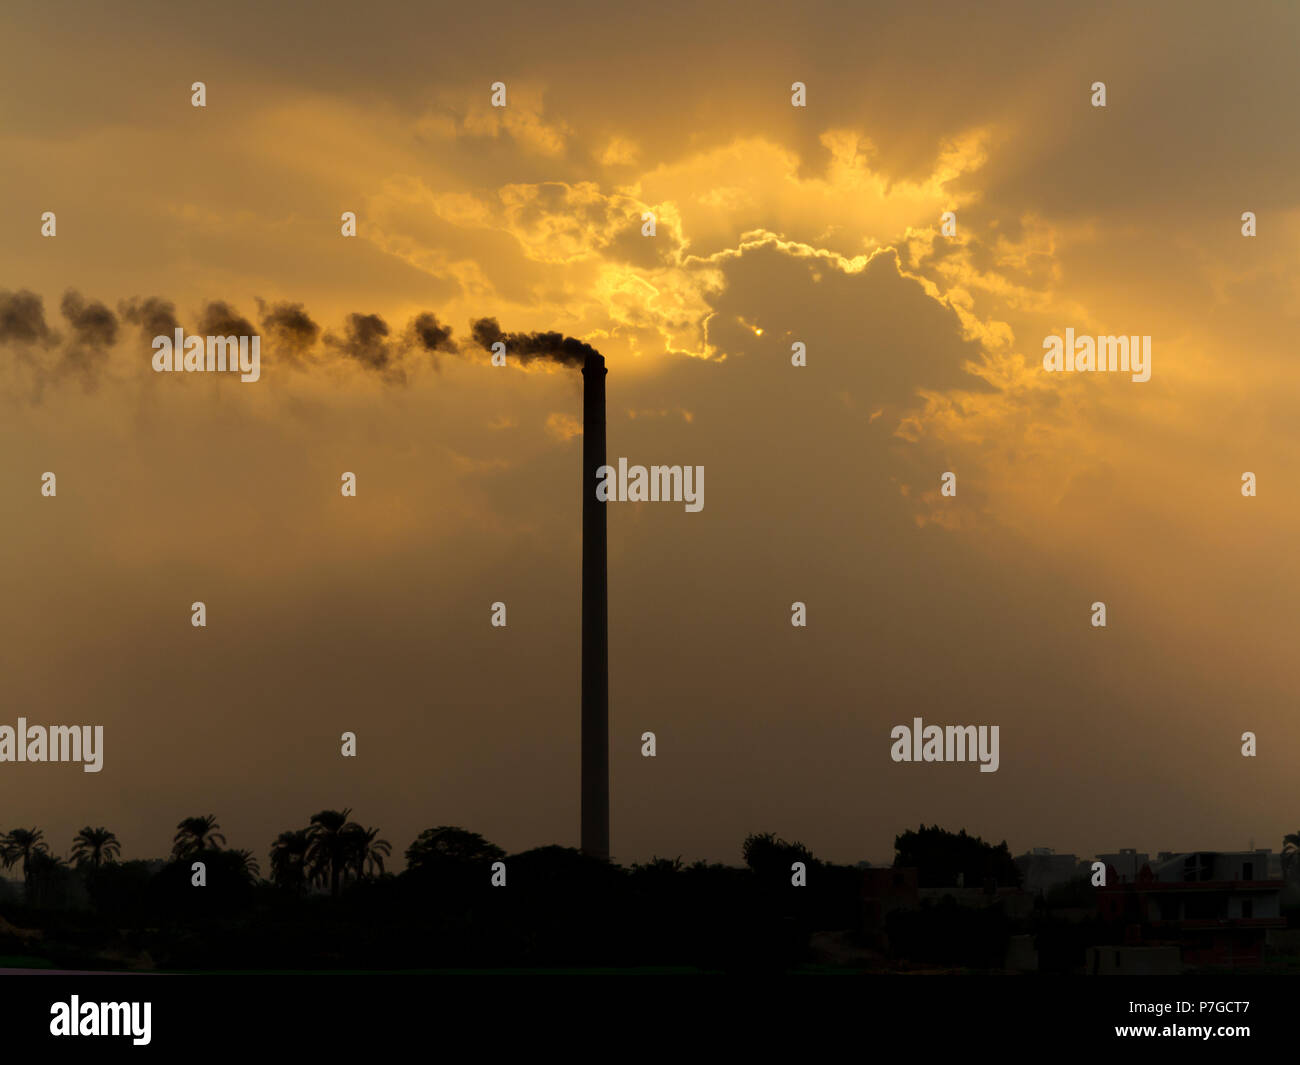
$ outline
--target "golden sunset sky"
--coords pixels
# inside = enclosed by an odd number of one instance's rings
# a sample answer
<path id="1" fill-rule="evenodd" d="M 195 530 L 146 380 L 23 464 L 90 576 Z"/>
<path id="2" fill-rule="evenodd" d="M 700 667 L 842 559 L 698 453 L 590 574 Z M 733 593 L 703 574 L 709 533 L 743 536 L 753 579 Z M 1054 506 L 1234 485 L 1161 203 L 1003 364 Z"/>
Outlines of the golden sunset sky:
<path id="1" fill-rule="evenodd" d="M 1300 512 L 1297 335 L 1300 245 L 1298 9 L 1293 5 L 795 4 L 321 4 L 7 4 L 0 21 L 0 723 L 104 724 L 104 768 L 0 764 L 0 829 L 37 825 L 60 852 L 85 823 L 115 829 L 127 858 L 164 855 L 181 817 L 215 812 L 231 845 L 256 852 L 321 809 L 349 807 L 402 851 L 423 827 L 462 824 L 508 849 L 578 841 L 580 399 L 577 374 L 491 365 L 469 340 L 470 320 L 491 315 L 507 330 L 560 330 L 606 354 L 611 459 L 705 466 L 705 506 L 611 504 L 609 511 L 613 855 L 623 863 L 663 855 L 737 862 L 745 834 L 772 830 L 835 862 L 890 858 L 894 834 L 923 822 L 1066 852 L 1273 848 L 1300 826 L 1296 629 Z M 262 380 L 151 372 L 149 332 L 123 319 L 130 300 L 167 300 L 188 333 L 219 300 L 262 332 Z M 1001 726 L 1001 767 L 892 763 L 889 732 L 913 720 Z M 1152 336 L 1152 376 L 1045 373 L 1042 338 L 1065 331 Z M 294 346 L 261 316 L 297 303 L 320 329 L 315 343 Z M 462 349 L 432 355 L 409 343 L 408 322 L 431 311 Z M 113 311 L 116 332 L 81 328 L 60 310 L 68 289 Z M 381 316 L 390 333 L 365 347 L 348 335 L 350 314 Z M 43 333 L 17 313 L 24 290 L 41 298 Z M 341 731 L 358 733 L 358 758 L 339 757 Z M 793 601 L 808 603 L 808 628 L 789 625 Z M 358 498 L 340 497 L 342 472 L 358 474 Z M 639 756 L 643 731 L 657 733 L 658 758 Z M 939 497 L 942 472 L 957 473 L 957 498 Z M 508 628 L 488 625 L 496 600 L 508 603 Z M 57 498 L 40 497 L 42 472 L 58 474 Z M 194 600 L 207 603 L 208 628 L 189 625 Z M 357 212 L 357 238 L 340 235 L 341 212 Z M 508 107 L 489 106 L 494 81 L 507 83 Z M 1257 213 L 1258 237 L 1242 237 L 1241 212 Z M 1242 498 L 1242 472 L 1258 475 L 1258 497 Z M 807 84 L 807 108 L 791 107 L 792 82 Z M 1090 106 L 1092 82 L 1106 82 L 1107 107 Z M 41 237 L 43 211 L 57 213 L 57 237 Z M 192 82 L 206 82 L 207 107 L 191 107 Z M 1245 730 L 1258 734 L 1258 757 L 1241 756 Z M 794 341 L 807 344 L 807 367 L 789 365 Z"/>

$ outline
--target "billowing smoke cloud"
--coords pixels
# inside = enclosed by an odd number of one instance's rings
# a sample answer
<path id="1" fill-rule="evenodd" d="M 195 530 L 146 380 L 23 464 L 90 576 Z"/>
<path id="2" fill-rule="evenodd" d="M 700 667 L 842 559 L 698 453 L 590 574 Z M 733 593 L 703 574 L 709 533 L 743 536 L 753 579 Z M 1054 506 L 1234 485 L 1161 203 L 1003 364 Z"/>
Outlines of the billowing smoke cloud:
<path id="1" fill-rule="evenodd" d="M 452 338 L 452 328 L 442 324 L 434 313 L 423 312 L 412 319 L 408 324 L 400 345 L 403 355 L 410 351 L 426 356 L 436 371 L 441 369 L 438 352 L 454 353 L 459 350 Z"/>
<path id="2" fill-rule="evenodd" d="M 471 333 L 474 341 L 487 351 L 491 351 L 494 343 L 503 343 L 507 354 L 517 357 L 524 365 L 536 360 L 544 360 L 571 367 L 581 367 L 589 355 L 593 356 L 599 354 L 594 348 L 583 342 L 556 332 L 530 333 L 503 333 L 495 318 L 484 318 L 471 322 Z"/>
<path id="3" fill-rule="evenodd" d="M 97 301 L 88 301 L 79 293 L 71 289 L 64 293 L 60 308 L 62 314 L 72 328 L 72 337 L 64 347 L 62 359 L 56 368 L 56 375 L 71 373 L 80 377 L 88 391 L 98 384 L 99 376 L 108 357 L 108 349 L 116 343 L 118 331 L 117 318 L 106 305 Z"/>
<path id="4" fill-rule="evenodd" d="M 270 303 L 257 299 L 260 330 L 229 303 L 217 299 L 202 306 L 193 336 L 262 336 L 264 348 L 293 369 L 306 370 L 327 365 L 355 365 L 393 385 L 406 385 L 408 368 L 431 364 L 438 369 L 438 354 L 461 352 L 450 327 L 429 311 L 417 313 L 397 335 L 379 314 L 351 313 L 345 319 L 341 332 L 324 332 L 300 302 Z M 71 330 L 63 337 L 46 323 L 42 297 L 28 290 L 0 291 L 0 343 L 15 350 L 17 362 L 30 375 L 38 398 L 47 381 L 67 375 L 79 375 L 88 388 L 94 386 L 119 336 L 119 323 L 131 326 L 149 343 L 155 336 L 172 336 L 181 325 L 173 302 L 156 296 L 121 299 L 116 314 L 101 302 L 88 300 L 73 289 L 64 294 L 59 307 Z M 579 340 L 556 333 L 503 333 L 494 317 L 473 321 L 473 342 L 490 352 L 494 343 L 504 343 L 508 354 L 525 364 L 539 360 L 577 368 L 594 349 Z M 149 363 L 141 359 L 127 368 L 146 371 Z M 41 349 L 58 351 L 42 356 Z"/>
<path id="5" fill-rule="evenodd" d="M 156 297 L 149 297 L 118 301 L 118 312 L 122 319 L 128 323 L 138 327 L 143 338 L 150 342 L 157 336 L 173 336 L 179 324 L 173 303 Z"/>
<path id="6" fill-rule="evenodd" d="M 208 302 L 201 315 L 198 330 L 199 335 L 208 336 L 251 336 L 258 333 L 253 324 L 243 317 L 224 301 Z"/>
<path id="7" fill-rule="evenodd" d="M 75 343 L 98 349 L 113 346 L 117 337 L 117 318 L 108 307 L 99 301 L 88 301 L 79 293 L 74 290 L 67 290 L 61 302 L 61 312 L 73 328 Z"/>
<path id="8" fill-rule="evenodd" d="M 300 303 L 282 302 L 268 307 L 263 301 L 258 300 L 261 325 L 277 355 L 286 355 L 297 365 L 302 365 L 320 337 L 321 330 Z"/>
<path id="9" fill-rule="evenodd" d="M 41 401 L 48 375 L 42 350 L 58 344 L 59 338 L 46 323 L 42 297 L 28 290 L 13 292 L 0 289 L 0 343 L 13 351 L 13 361 L 0 363 L 0 367 L 6 387 L 11 386 L 18 392 L 27 394 L 33 404 Z M 11 367 L 15 376 L 10 376 Z"/>
<path id="10" fill-rule="evenodd" d="M 443 326 L 434 314 L 426 312 L 419 315 L 410 322 L 409 331 L 423 350 L 431 353 L 438 351 L 455 351 L 456 347 L 451 341 L 452 330 L 451 326 Z"/>
<path id="11" fill-rule="evenodd" d="M 378 372 L 391 373 L 395 370 L 392 364 L 392 354 L 388 340 L 389 327 L 380 315 L 352 313 L 347 317 L 344 337 L 340 339 L 332 334 L 327 334 L 326 343 L 345 357 L 355 361 L 364 367 Z"/>
<path id="12" fill-rule="evenodd" d="M 37 344 L 47 346 L 57 339 L 46 324 L 42 297 L 28 290 L 13 292 L 0 289 L 0 343 Z"/>

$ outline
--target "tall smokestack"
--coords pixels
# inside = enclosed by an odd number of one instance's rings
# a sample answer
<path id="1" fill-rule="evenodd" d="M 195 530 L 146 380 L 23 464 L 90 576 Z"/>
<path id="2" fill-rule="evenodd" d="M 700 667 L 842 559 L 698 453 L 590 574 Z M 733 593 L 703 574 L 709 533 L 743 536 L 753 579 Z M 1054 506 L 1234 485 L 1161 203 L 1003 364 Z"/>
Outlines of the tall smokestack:
<path id="1" fill-rule="evenodd" d="M 609 859 L 609 756 L 607 538 L 605 505 L 596 498 L 598 471 L 606 462 L 606 437 L 605 364 L 603 356 L 593 352 L 586 355 L 582 370 L 584 382 L 582 587 L 581 776 L 581 850 L 586 855 L 604 860 Z"/>

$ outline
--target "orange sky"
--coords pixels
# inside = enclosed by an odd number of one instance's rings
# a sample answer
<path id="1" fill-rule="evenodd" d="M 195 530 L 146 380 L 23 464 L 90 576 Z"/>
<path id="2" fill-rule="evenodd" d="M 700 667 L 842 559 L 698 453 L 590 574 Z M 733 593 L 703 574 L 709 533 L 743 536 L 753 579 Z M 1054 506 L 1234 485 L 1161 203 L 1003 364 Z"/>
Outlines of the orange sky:
<path id="1" fill-rule="evenodd" d="M 1300 215 L 1289 102 L 1297 98 L 1295 8 L 1181 4 L 1068 12 L 1051 6 L 661 5 L 641 13 L 587 3 L 480 9 L 321 3 L 301 12 L 236 3 L 209 10 L 9 5 L 0 40 L 0 294 L 36 293 L 52 338 L 0 342 L 0 657 L 7 721 L 104 724 L 105 768 L 0 764 L 0 828 L 37 824 L 60 849 L 84 823 L 114 827 L 129 858 L 163 854 L 180 817 L 214 811 L 231 843 L 264 856 L 273 837 L 324 807 L 350 807 L 402 850 L 423 827 L 460 823 L 511 850 L 578 838 L 579 379 L 569 373 L 490 367 L 468 342 L 471 319 L 492 315 L 508 330 L 559 330 L 595 344 L 608 358 L 610 456 L 706 467 L 706 507 L 618 504 L 609 509 L 613 854 L 624 862 L 661 855 L 736 861 L 744 834 L 773 830 L 834 861 L 889 858 L 894 834 L 923 822 L 1062 851 L 1274 847 L 1297 826 L 1294 613 L 1300 509 L 1294 344 Z M 188 332 L 216 300 L 256 323 L 264 307 L 300 303 L 323 334 L 297 356 L 265 331 L 261 381 L 151 373 L 149 337 L 122 320 L 112 345 L 83 344 L 59 307 L 68 288 L 115 311 L 136 297 L 168 300 Z M 890 762 L 890 729 L 915 717 L 1002 727 L 1000 770 Z M 1153 376 L 1043 373 L 1042 338 L 1065 331 L 1152 336 Z M 346 355 L 348 315 L 380 315 L 390 328 L 382 371 Z M 402 342 L 417 313 L 434 312 L 464 351 L 431 357 Z M 359 758 L 338 757 L 342 730 L 358 732 Z M 508 628 L 489 627 L 490 603 L 508 603 Z M 808 629 L 789 626 L 792 601 L 808 603 Z M 207 602 L 208 628 L 189 626 L 191 601 Z M 357 499 L 339 496 L 342 471 L 358 473 Z M 643 730 L 657 732 L 658 758 L 639 756 Z M 942 472 L 957 472 L 957 498 L 939 497 Z M 1093 601 L 1107 602 L 1108 628 L 1088 624 Z M 807 83 L 808 107 L 790 107 L 791 82 Z M 58 473 L 57 499 L 38 494 L 45 470 Z M 1242 731 L 1258 734 L 1258 757 L 1240 756 Z M 508 107 L 489 106 L 492 82 L 507 83 Z M 207 108 L 189 105 L 193 81 L 207 83 Z M 808 367 L 790 367 L 792 342 L 807 344 Z M 41 212 L 57 213 L 57 237 L 41 237 Z M 1258 474 L 1258 498 L 1240 495 L 1245 470 Z M 1258 214 L 1258 237 L 1240 235 L 1245 210 Z M 1096 80 L 1107 83 L 1107 108 L 1089 106 Z"/>

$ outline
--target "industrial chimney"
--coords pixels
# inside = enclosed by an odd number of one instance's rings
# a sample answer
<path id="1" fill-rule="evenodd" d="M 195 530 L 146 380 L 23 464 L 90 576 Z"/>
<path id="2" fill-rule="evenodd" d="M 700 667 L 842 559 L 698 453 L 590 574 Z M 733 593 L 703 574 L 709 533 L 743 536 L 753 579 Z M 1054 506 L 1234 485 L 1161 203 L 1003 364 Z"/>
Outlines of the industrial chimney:
<path id="1" fill-rule="evenodd" d="M 584 379 L 583 442 L 582 627 L 581 728 L 581 851 L 589 856 L 608 861 L 610 847 L 609 802 L 608 631 L 607 556 L 606 506 L 595 497 L 599 469 L 606 464 L 606 437 L 605 364 L 603 356 L 593 352 L 586 355 L 582 371 Z"/>

